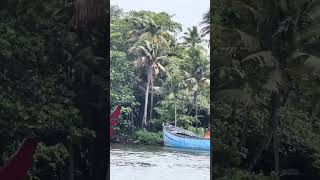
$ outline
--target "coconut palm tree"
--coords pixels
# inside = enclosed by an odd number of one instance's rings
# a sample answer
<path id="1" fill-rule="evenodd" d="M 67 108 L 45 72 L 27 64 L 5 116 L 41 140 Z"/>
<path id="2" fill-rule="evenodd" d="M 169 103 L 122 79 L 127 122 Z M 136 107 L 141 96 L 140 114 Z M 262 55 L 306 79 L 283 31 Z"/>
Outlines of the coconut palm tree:
<path id="1" fill-rule="evenodd" d="M 87 47 L 84 47 L 84 50 L 93 48 L 95 50 L 92 56 L 84 58 L 89 61 L 82 64 L 82 71 L 86 69 L 92 73 L 86 73 L 86 79 L 89 79 L 95 76 L 96 81 L 86 82 L 88 84 L 84 85 L 82 90 L 89 94 L 92 98 L 90 99 L 96 99 L 100 102 L 95 102 L 97 106 L 91 107 L 90 102 L 86 102 L 86 100 L 81 97 L 80 93 L 78 94 L 80 103 L 80 111 L 83 111 L 85 118 L 90 117 L 88 119 L 96 135 L 93 145 L 92 161 L 93 169 L 92 176 L 88 179 L 104 179 L 110 175 L 107 167 L 109 163 L 106 163 L 107 155 L 106 149 L 108 148 L 108 144 L 106 140 L 108 139 L 108 128 L 106 125 L 106 113 L 108 97 L 105 90 L 106 83 L 108 80 L 106 75 L 107 61 L 104 57 L 109 57 L 109 51 L 106 51 L 108 44 L 106 41 L 107 33 L 107 12 L 106 1 L 102 0 L 78 0 L 74 1 L 75 9 L 72 20 L 71 20 L 74 27 L 76 29 L 81 40 Z M 96 47 L 91 41 L 95 35 L 95 39 L 98 39 L 98 44 Z M 83 31 L 83 29 L 89 29 L 89 31 Z M 93 31 L 99 32 L 99 36 L 98 33 L 93 33 Z M 97 60 L 96 56 L 100 56 Z M 80 55 L 81 53 L 83 50 L 80 50 Z M 91 108 L 92 111 L 87 110 Z M 72 180 L 72 175 L 70 177 Z"/>
<path id="2" fill-rule="evenodd" d="M 129 38 L 126 43 L 130 45 L 128 46 L 136 46 L 142 43 L 144 43 L 144 40 L 149 40 L 153 39 L 155 41 L 160 41 L 164 43 L 167 43 L 169 36 L 169 35 L 164 29 L 164 27 L 157 25 L 151 17 L 145 16 L 142 18 L 133 16 L 128 18 L 128 20 L 132 21 L 138 28 L 129 32 L 128 34 Z"/>
<path id="3" fill-rule="evenodd" d="M 128 34 L 130 38 L 126 42 L 132 47 L 129 49 L 129 53 L 133 52 L 137 55 L 139 60 L 134 62 L 137 64 L 145 64 L 141 62 L 146 62 L 153 61 L 158 63 L 151 63 L 146 66 L 148 70 L 147 71 L 147 88 L 145 98 L 145 108 L 143 117 L 142 124 L 146 124 L 148 99 L 149 93 L 151 94 L 150 103 L 150 119 L 152 118 L 153 102 L 154 93 L 153 92 L 154 82 L 157 74 L 157 70 L 152 70 L 152 66 L 156 68 L 155 64 L 159 64 L 162 67 L 159 69 L 165 71 L 164 67 L 157 61 L 161 59 L 166 59 L 169 52 L 169 45 L 168 41 L 170 37 L 168 33 L 164 29 L 162 26 L 156 24 L 151 17 L 145 16 L 142 18 L 133 16 L 128 19 L 132 20 L 139 28 L 129 32 Z M 153 60 L 148 60 L 152 56 Z M 136 53 L 139 51 L 144 53 Z M 150 55 L 147 53 L 155 53 Z"/>
<path id="4" fill-rule="evenodd" d="M 185 60 L 185 61 L 182 65 L 183 67 L 181 68 L 185 69 L 184 74 L 185 81 L 190 91 L 194 93 L 194 95 L 195 117 L 198 118 L 198 104 L 197 99 L 202 88 L 207 87 L 210 85 L 209 74 L 209 59 L 205 54 L 205 52 L 202 46 L 196 46 L 198 47 L 191 48 L 186 51 L 189 55 Z"/>
<path id="5" fill-rule="evenodd" d="M 148 101 L 149 93 L 150 89 L 153 90 L 154 84 L 154 82 L 157 76 L 160 72 L 166 72 L 166 70 L 160 63 L 161 60 L 166 58 L 166 52 L 169 48 L 166 43 L 162 43 L 160 39 L 153 39 L 153 41 L 151 41 L 145 40 L 143 45 L 135 46 L 134 45 L 131 49 L 130 47 L 129 53 L 134 53 L 137 55 L 138 59 L 134 62 L 134 66 L 135 68 L 139 68 L 143 67 L 146 69 L 147 73 L 147 78 L 145 96 L 144 113 L 142 121 L 142 126 L 146 125 L 147 113 Z"/>
<path id="6" fill-rule="evenodd" d="M 201 43 L 202 41 L 201 35 L 200 35 L 196 26 L 191 27 L 193 28 L 189 28 L 188 27 L 187 32 L 185 32 L 183 37 L 182 37 L 184 41 L 182 44 L 183 44 L 190 47 L 195 47 L 196 45 Z"/>
<path id="7" fill-rule="evenodd" d="M 201 37 L 203 37 L 210 34 L 210 26 L 211 28 L 210 23 L 210 15 L 211 17 L 210 9 L 208 12 L 204 14 L 203 19 L 204 20 L 200 23 L 204 25 L 204 26 L 201 30 Z"/>
<path id="8" fill-rule="evenodd" d="M 198 118 L 198 114 L 197 99 L 201 87 L 206 84 L 208 85 L 211 81 L 207 78 L 208 76 L 208 69 L 206 69 L 209 64 L 208 58 L 204 55 L 205 53 L 205 48 L 200 45 L 199 44 L 203 41 L 201 36 L 198 31 L 197 27 L 193 26 L 192 29 L 188 27 L 188 31 L 184 33 L 183 37 L 184 41 L 182 44 L 186 45 L 188 47 L 186 51 L 189 56 L 187 61 L 184 66 L 185 66 L 186 71 L 183 73 L 185 74 L 186 82 L 188 85 L 189 89 L 193 91 L 194 93 L 195 115 L 196 113 L 195 117 Z"/>
<path id="9" fill-rule="evenodd" d="M 173 100 L 174 112 L 174 118 L 175 126 L 177 126 L 177 96 L 180 90 L 185 88 L 185 83 L 184 83 L 182 78 L 180 77 L 183 77 L 182 72 L 175 68 L 171 68 L 169 72 L 169 69 L 167 73 L 167 77 L 163 82 L 162 80 L 162 85 L 161 87 L 157 87 L 159 93 L 164 94 L 166 94 L 169 98 Z"/>

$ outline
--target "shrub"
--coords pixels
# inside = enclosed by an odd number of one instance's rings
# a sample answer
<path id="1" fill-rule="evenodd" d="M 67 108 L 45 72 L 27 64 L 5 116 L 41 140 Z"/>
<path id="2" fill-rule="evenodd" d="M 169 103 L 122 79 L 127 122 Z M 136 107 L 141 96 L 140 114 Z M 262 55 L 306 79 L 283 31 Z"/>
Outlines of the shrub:
<path id="1" fill-rule="evenodd" d="M 255 174 L 251 172 L 243 170 L 237 169 L 230 169 L 226 171 L 225 176 L 216 179 L 219 180 L 272 180 L 274 179 L 270 176 L 266 176 L 262 174 Z"/>
<path id="2" fill-rule="evenodd" d="M 139 143 L 151 145 L 158 144 L 162 144 L 163 142 L 162 136 L 162 132 L 155 132 L 157 133 L 152 132 L 148 132 L 144 130 L 140 130 L 135 133 L 135 140 L 136 138 L 139 142 Z"/>
<path id="3" fill-rule="evenodd" d="M 206 132 L 205 128 L 201 128 L 201 127 L 198 128 L 190 126 L 186 129 L 189 131 L 193 132 L 202 136 L 204 136 Z"/>

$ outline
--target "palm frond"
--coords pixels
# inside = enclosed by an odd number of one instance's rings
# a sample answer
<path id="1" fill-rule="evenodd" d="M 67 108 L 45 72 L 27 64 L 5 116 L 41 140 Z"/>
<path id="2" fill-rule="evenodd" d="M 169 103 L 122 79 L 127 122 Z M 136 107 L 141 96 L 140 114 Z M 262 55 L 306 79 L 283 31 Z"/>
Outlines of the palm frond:
<path id="1" fill-rule="evenodd" d="M 165 94 L 165 89 L 162 87 L 157 86 L 153 86 L 152 89 L 151 89 L 154 94 Z"/>
<path id="2" fill-rule="evenodd" d="M 273 55 L 271 51 L 260 51 L 260 52 L 252 54 L 251 54 L 242 60 L 242 62 L 247 63 L 253 62 L 257 64 L 261 67 L 275 67 L 279 64 L 278 63 Z"/>
<path id="3" fill-rule="evenodd" d="M 150 42 L 147 40 L 143 41 L 145 42 L 145 46 L 147 50 L 147 51 L 151 51 L 152 49 Z"/>
<path id="4" fill-rule="evenodd" d="M 188 85 L 190 86 L 193 85 L 197 82 L 196 78 L 193 77 L 186 79 L 187 86 Z"/>
<path id="5" fill-rule="evenodd" d="M 298 35 L 298 40 L 299 44 L 302 44 L 307 41 L 314 37 L 319 36 L 320 36 L 320 24 L 315 24 L 317 25 L 314 25 L 309 28 L 308 29 L 307 31 L 301 34 L 300 35 L 299 37 Z"/>
<path id="6" fill-rule="evenodd" d="M 163 50 L 169 50 L 169 45 L 166 39 L 162 36 L 158 37 L 160 38 L 160 45 L 162 49 L 163 47 Z"/>
<path id="7" fill-rule="evenodd" d="M 134 44 L 140 45 L 144 44 L 146 40 L 149 41 L 152 39 L 152 34 L 150 32 L 146 32 L 142 34 L 138 37 L 138 38 L 137 42 Z"/>
<path id="8" fill-rule="evenodd" d="M 217 92 L 216 92 L 214 97 L 215 99 L 224 101 L 230 103 L 246 103 L 244 104 L 250 105 L 254 104 L 254 100 L 251 93 L 243 89 L 223 89 L 225 90 L 221 90 Z"/>
<path id="9" fill-rule="evenodd" d="M 306 13 L 309 17 L 310 19 L 314 20 L 320 17 L 320 2 L 318 1 L 311 1 L 309 5 L 310 7 L 309 11 Z"/>
<path id="10" fill-rule="evenodd" d="M 269 75 L 266 82 L 263 86 L 263 88 L 271 92 L 277 92 L 279 91 L 279 87 L 282 85 L 283 79 L 283 78 L 279 69 L 277 68 L 273 70 Z"/>
<path id="11" fill-rule="evenodd" d="M 162 72 L 166 72 L 166 68 L 161 65 L 160 63 L 156 62 L 156 64 L 158 67 Z"/>
<path id="12" fill-rule="evenodd" d="M 145 56 L 146 56 L 150 59 L 152 59 L 152 55 L 151 54 L 146 47 L 142 46 L 138 46 L 138 48 L 136 49 L 142 50 Z"/>
<path id="13" fill-rule="evenodd" d="M 293 54 L 292 59 L 295 63 L 301 64 L 301 63 L 303 64 L 302 68 L 304 68 L 304 71 L 307 72 L 312 73 L 316 73 L 320 72 L 320 58 L 316 56 L 311 55 L 306 53 L 301 52 L 297 52 Z"/>
<path id="14" fill-rule="evenodd" d="M 252 17 L 254 17 L 255 20 L 258 20 L 261 15 L 259 11 L 253 7 L 247 4 L 246 4 L 242 1 L 233 1 L 232 6 L 234 8 L 241 10 L 246 10 L 251 13 Z"/>
<path id="15" fill-rule="evenodd" d="M 191 74 L 189 72 L 185 71 L 183 71 L 183 73 L 186 78 L 190 78 L 191 76 Z"/>
<path id="16" fill-rule="evenodd" d="M 168 60 L 168 57 L 166 56 L 160 56 L 156 58 L 156 61 L 161 60 Z"/>
<path id="17" fill-rule="evenodd" d="M 302 51 L 313 55 L 318 56 L 320 57 L 320 40 L 316 40 L 314 41 L 309 43 L 305 43 L 303 46 Z"/>
<path id="18" fill-rule="evenodd" d="M 105 6 L 106 4 L 104 0 L 76 0 L 75 5 L 75 12 L 73 18 L 73 25 L 77 27 L 80 25 L 86 25 L 98 22 L 102 19 L 104 20 L 103 17 L 105 14 Z"/>
<path id="19" fill-rule="evenodd" d="M 138 60 L 133 61 L 133 67 L 136 69 L 143 67 L 145 67 L 146 63 L 146 59 L 142 57 L 143 58 L 136 59 Z"/>
<path id="20" fill-rule="evenodd" d="M 210 79 L 206 78 L 201 78 L 200 82 L 204 85 L 208 87 L 210 87 Z"/>
<path id="21" fill-rule="evenodd" d="M 236 30 L 239 35 L 244 47 L 247 48 L 254 50 L 260 49 L 261 47 L 261 46 L 260 42 L 258 38 L 245 32 L 240 30 Z"/>

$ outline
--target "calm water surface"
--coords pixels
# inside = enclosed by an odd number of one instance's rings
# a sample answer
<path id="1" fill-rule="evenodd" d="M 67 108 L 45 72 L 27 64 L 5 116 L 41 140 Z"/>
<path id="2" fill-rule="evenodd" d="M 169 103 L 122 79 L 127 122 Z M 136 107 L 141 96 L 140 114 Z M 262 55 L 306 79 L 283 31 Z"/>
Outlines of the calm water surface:
<path id="1" fill-rule="evenodd" d="M 128 145 L 112 144 L 110 152 L 111 163 L 110 172 L 111 180 L 210 180 L 210 153 L 206 151 L 186 150 L 166 147 L 135 145 L 136 146 Z"/>

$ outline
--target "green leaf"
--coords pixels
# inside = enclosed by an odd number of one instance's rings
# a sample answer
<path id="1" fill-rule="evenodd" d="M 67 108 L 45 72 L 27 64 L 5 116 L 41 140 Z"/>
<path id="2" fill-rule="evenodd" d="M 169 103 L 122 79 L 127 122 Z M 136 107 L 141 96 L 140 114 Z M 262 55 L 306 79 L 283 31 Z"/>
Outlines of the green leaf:
<path id="1" fill-rule="evenodd" d="M 221 90 L 216 93 L 215 96 L 216 99 L 221 100 L 228 102 L 239 102 L 244 103 L 248 105 L 250 105 L 254 103 L 254 101 L 252 97 L 252 94 L 247 91 L 243 89 L 223 89 L 225 90 Z"/>
<path id="2" fill-rule="evenodd" d="M 243 63 L 248 63 L 252 62 L 257 64 L 261 67 L 276 67 L 278 66 L 278 62 L 276 60 L 274 56 L 273 56 L 271 51 L 262 51 L 257 53 L 251 54 L 242 60 Z"/>

